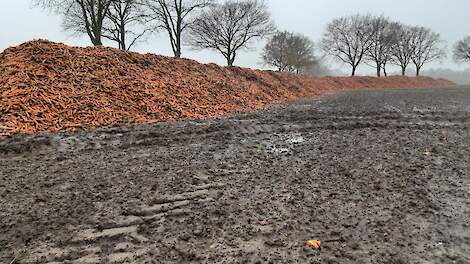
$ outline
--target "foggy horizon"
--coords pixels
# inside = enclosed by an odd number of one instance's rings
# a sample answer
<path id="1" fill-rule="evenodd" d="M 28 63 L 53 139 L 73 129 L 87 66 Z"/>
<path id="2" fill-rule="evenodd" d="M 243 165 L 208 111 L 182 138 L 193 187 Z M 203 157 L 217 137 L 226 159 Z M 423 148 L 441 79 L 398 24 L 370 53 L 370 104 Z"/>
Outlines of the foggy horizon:
<path id="1" fill-rule="evenodd" d="M 470 21 L 466 13 L 470 6 L 470 2 L 462 0 L 455 0 L 451 6 L 448 1 L 440 0 L 426 1 L 422 0 L 406 1 L 402 0 L 382 2 L 367 0 L 359 0 L 351 1 L 341 0 L 334 3 L 324 0 L 315 2 L 303 0 L 293 0 L 287 4 L 281 0 L 267 1 L 274 21 L 279 30 L 287 30 L 303 34 L 312 39 L 316 45 L 315 54 L 320 57 L 321 53 L 318 45 L 327 24 L 336 17 L 358 14 L 365 14 L 382 15 L 396 21 L 411 25 L 425 26 L 440 34 L 442 38 L 446 43 L 447 58 L 441 62 L 435 62 L 425 66 L 424 71 L 435 69 L 450 69 L 454 71 L 462 71 L 468 69 L 469 65 L 454 62 L 452 58 L 452 48 L 456 41 L 470 35 L 470 28 L 466 27 Z M 20 0 L 1 3 L 3 10 L 9 10 L 0 17 L 0 22 L 5 25 L 11 24 L 15 19 L 15 27 L 6 27 L 0 36 L 0 51 L 34 39 L 47 39 L 54 42 L 61 42 L 69 45 L 82 46 L 91 46 L 90 40 L 85 36 L 78 37 L 62 30 L 62 17 L 40 8 L 33 7 L 30 0 Z M 173 56 L 165 31 L 160 33 L 151 35 L 145 43 L 141 43 L 131 50 L 137 52 Z M 267 69 L 261 62 L 260 54 L 265 41 L 251 45 L 250 50 L 245 50 L 238 55 L 235 65 L 243 67 Z M 224 66 L 225 62 L 223 57 L 213 51 L 196 51 L 188 47 L 184 47 L 182 56 L 203 63 L 216 63 Z M 337 69 L 347 74 L 349 70 L 347 66 L 336 63 L 330 57 L 328 65 L 333 69 Z M 374 69 L 364 64 L 359 67 L 359 74 L 368 75 L 374 73 Z M 389 72 L 394 73 L 398 71 L 398 67 L 391 66 Z M 115 47 L 114 43 L 105 40 L 104 45 Z"/>

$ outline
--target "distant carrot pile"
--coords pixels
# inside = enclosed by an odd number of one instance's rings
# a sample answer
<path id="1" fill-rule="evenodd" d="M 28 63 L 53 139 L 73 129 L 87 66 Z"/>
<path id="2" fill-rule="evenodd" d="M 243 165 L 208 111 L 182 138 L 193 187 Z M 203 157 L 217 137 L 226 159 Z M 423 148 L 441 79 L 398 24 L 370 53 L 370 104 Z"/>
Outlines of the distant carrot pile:
<path id="1" fill-rule="evenodd" d="M 157 55 L 125 52 L 111 48 L 77 48 L 41 40 L 29 42 L 6 50 L 0 55 L 0 136 L 22 133 L 34 133 L 46 131 L 59 131 L 89 128 L 118 126 L 177 119 L 213 117 L 236 111 L 258 109 L 268 104 L 279 103 L 301 97 L 316 96 L 329 91 L 364 88 L 426 87 L 452 85 L 450 81 L 425 78 L 392 77 L 384 78 L 360 77 L 310 77 L 281 73 L 240 68 L 227 68 L 211 64 L 205 65 L 192 60 L 171 58 Z"/>

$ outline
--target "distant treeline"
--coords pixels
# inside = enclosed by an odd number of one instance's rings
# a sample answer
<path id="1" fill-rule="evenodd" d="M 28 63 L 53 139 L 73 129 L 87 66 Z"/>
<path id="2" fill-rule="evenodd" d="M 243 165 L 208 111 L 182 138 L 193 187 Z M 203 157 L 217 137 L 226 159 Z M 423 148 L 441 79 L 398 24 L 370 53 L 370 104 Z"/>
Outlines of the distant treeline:
<path id="1" fill-rule="evenodd" d="M 409 65 L 414 65 L 415 75 L 420 75 L 423 66 L 431 62 L 440 60 L 447 56 L 444 42 L 439 34 L 426 27 L 406 25 L 383 16 L 365 15 L 360 14 L 333 19 L 327 26 L 318 47 L 320 56 L 316 55 L 314 42 L 303 34 L 276 29 L 267 2 L 262 0 L 94 0 L 32 0 L 36 5 L 53 11 L 63 17 L 63 28 L 67 31 L 88 36 L 93 45 L 102 46 L 104 38 L 114 42 L 121 50 L 129 50 L 138 43 L 147 40 L 146 35 L 166 33 L 175 57 L 182 58 L 182 46 L 186 45 L 196 49 L 209 49 L 217 52 L 225 58 L 228 66 L 233 66 L 238 54 L 260 40 L 267 39 L 267 43 L 263 50 L 261 57 L 264 64 L 279 71 L 287 71 L 297 73 L 312 73 L 320 75 L 328 75 L 332 72 L 324 66 L 323 59 L 326 55 L 351 68 L 351 74 L 355 76 L 358 66 L 365 64 L 376 69 L 377 76 L 387 75 L 387 65 L 396 65 L 402 69 L 401 74 L 405 75 Z M 470 62 L 470 36 L 455 44 L 453 56 L 456 61 Z"/>

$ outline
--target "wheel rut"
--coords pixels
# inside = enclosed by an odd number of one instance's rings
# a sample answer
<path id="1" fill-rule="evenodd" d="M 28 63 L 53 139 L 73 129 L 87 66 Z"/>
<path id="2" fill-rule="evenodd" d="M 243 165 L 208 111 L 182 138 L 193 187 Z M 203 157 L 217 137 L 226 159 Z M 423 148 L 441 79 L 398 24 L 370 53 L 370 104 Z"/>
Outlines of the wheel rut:
<path id="1" fill-rule="evenodd" d="M 106 228 L 91 228 L 71 227 L 74 231 L 70 239 L 65 242 L 66 246 L 51 246 L 44 245 L 30 250 L 27 257 L 23 262 L 28 264 L 39 263 L 45 263 L 52 264 L 59 263 L 82 264 L 108 263 L 110 264 L 133 263 L 137 261 L 143 261 L 149 254 L 152 248 L 152 242 L 144 235 L 139 232 L 140 226 L 155 222 L 160 222 L 167 217 L 181 217 L 193 213 L 190 205 L 197 204 L 203 204 L 217 199 L 226 184 L 217 183 L 194 186 L 192 191 L 171 195 L 156 195 L 149 205 L 133 208 L 123 212 L 121 217 L 106 224 Z"/>

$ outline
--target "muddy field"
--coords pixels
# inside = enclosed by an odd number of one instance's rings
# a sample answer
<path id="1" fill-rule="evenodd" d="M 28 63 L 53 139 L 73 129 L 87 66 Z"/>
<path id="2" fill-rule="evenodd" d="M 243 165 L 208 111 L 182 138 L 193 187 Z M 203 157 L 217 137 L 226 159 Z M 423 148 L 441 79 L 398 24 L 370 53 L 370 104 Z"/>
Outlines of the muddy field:
<path id="1" fill-rule="evenodd" d="M 172 122 L 133 128 L 99 130 L 90 132 L 49 134 L 16 137 L 0 141 L 0 263 L 343 263 L 470 263 L 470 87 L 420 90 L 355 91 L 295 102 L 285 107 L 274 107 L 269 110 L 203 121 Z M 323 240 L 321 253 L 304 245 L 309 238 Z"/>

